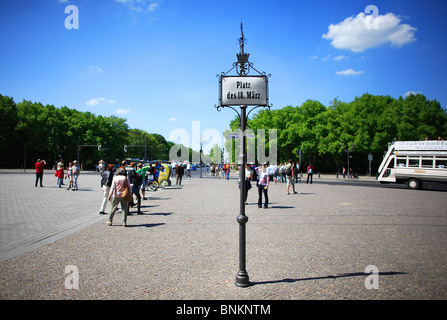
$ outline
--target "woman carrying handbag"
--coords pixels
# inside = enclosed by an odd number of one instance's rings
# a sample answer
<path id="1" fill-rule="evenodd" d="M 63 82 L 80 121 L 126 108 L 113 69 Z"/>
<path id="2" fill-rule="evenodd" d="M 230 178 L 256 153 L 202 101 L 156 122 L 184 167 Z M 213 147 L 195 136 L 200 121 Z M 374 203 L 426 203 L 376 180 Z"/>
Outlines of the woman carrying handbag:
<path id="1" fill-rule="evenodd" d="M 108 198 L 110 202 L 113 195 L 112 208 L 107 225 L 111 226 L 113 221 L 114 216 L 118 206 L 121 202 L 121 206 L 123 214 L 123 226 L 125 227 L 127 223 L 128 207 L 128 202 L 132 200 L 132 196 L 131 187 L 125 170 L 121 168 L 117 170 L 116 175 L 113 179 Z"/>

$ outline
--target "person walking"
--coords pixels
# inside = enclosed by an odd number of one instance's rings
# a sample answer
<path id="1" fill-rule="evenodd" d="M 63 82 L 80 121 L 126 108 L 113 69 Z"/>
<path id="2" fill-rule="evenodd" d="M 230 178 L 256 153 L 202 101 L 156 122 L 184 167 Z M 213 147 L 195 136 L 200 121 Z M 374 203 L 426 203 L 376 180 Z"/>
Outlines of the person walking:
<path id="1" fill-rule="evenodd" d="M 270 181 L 275 181 L 273 182 L 277 183 L 278 171 L 278 167 L 276 163 L 272 163 L 268 168 L 269 173 L 269 177 Z"/>
<path id="2" fill-rule="evenodd" d="M 226 176 L 226 179 L 229 180 L 230 170 L 230 164 L 226 164 L 225 172 Z"/>
<path id="3" fill-rule="evenodd" d="M 137 166 L 137 170 L 136 172 L 141 175 L 142 179 L 141 190 L 143 198 L 143 200 L 147 200 L 147 198 L 145 196 L 145 189 L 147 180 L 146 179 L 146 174 L 149 168 L 149 166 L 147 166 L 143 168 L 143 164 L 139 163 Z"/>
<path id="4" fill-rule="evenodd" d="M 78 183 L 77 183 L 80 172 L 80 168 L 77 161 L 75 160 L 74 159 L 72 168 L 73 180 L 73 187 L 72 189 L 73 191 L 78 190 Z"/>
<path id="5" fill-rule="evenodd" d="M 128 179 L 131 185 L 132 193 L 133 195 L 134 193 L 137 198 L 137 213 L 138 215 L 143 214 L 141 211 L 141 196 L 139 191 L 142 183 L 142 179 L 141 175 L 136 172 L 136 164 L 135 162 L 131 162 L 130 167 L 127 174 L 128 175 Z"/>
<path id="6" fill-rule="evenodd" d="M 252 176 L 252 172 L 250 168 L 249 164 L 246 164 L 245 173 L 245 195 L 244 200 L 245 198 L 245 202 L 247 205 L 248 192 L 252 187 L 251 182 Z M 239 189 L 240 187 L 240 180 L 239 182 Z"/>
<path id="7" fill-rule="evenodd" d="M 280 165 L 279 172 L 281 179 L 281 183 L 287 182 L 286 181 L 285 168 L 286 164 L 284 163 L 283 163 Z"/>
<path id="8" fill-rule="evenodd" d="M 221 179 L 225 179 L 225 164 L 221 164 L 220 168 L 221 178 Z"/>
<path id="9" fill-rule="evenodd" d="M 62 181 L 64 177 L 63 172 L 63 170 L 62 169 L 58 169 L 57 171 L 56 169 L 55 175 L 57 178 L 57 182 L 58 188 L 61 188 L 62 184 Z"/>
<path id="10" fill-rule="evenodd" d="M 266 173 L 266 165 L 261 163 L 260 167 L 256 168 L 255 169 L 258 175 L 258 208 L 262 208 L 262 195 L 264 194 L 265 201 L 264 204 L 264 209 L 268 208 L 268 196 L 269 176 L 267 171 Z"/>
<path id="11" fill-rule="evenodd" d="M 44 167 L 46 164 L 45 160 L 38 159 L 36 163 L 35 164 L 35 169 L 36 175 L 35 186 L 36 188 L 39 180 L 40 180 L 40 187 L 43 187 L 42 180 L 43 182 L 43 177 Z"/>
<path id="12" fill-rule="evenodd" d="M 97 168 L 99 173 L 101 177 L 101 179 L 107 168 L 106 164 L 104 160 L 100 160 L 98 163 L 98 164 Z"/>
<path id="13" fill-rule="evenodd" d="M 64 172 L 64 165 L 63 160 L 61 157 L 60 160 L 57 164 L 57 168 L 55 174 L 55 175 L 57 178 L 57 182 L 58 188 L 61 188 L 62 184 L 63 186 Z"/>
<path id="14" fill-rule="evenodd" d="M 118 204 L 121 204 L 123 215 L 123 226 L 126 227 L 127 225 L 128 205 L 128 201 L 124 197 L 123 193 L 124 189 L 127 189 L 127 193 L 131 193 L 131 188 L 125 169 L 119 168 L 116 173 L 116 176 L 113 178 L 109 193 L 108 200 L 112 202 L 112 210 L 109 216 L 108 220 L 107 225 L 112 226 L 114 216 L 118 206 Z M 111 199 L 113 195 L 113 201 Z"/>
<path id="15" fill-rule="evenodd" d="M 307 180 L 306 184 L 308 184 L 309 183 L 309 179 L 310 179 L 310 184 L 312 184 L 312 180 L 314 168 L 311 163 L 312 162 L 309 162 L 309 166 L 307 167 L 307 171 L 308 177 L 307 175 Z"/>
<path id="16" fill-rule="evenodd" d="M 177 178 L 176 179 L 176 185 L 181 185 L 183 174 L 184 176 L 184 168 L 182 164 L 180 162 L 175 169 Z"/>
<path id="17" fill-rule="evenodd" d="M 114 175 L 114 165 L 110 163 L 107 167 L 106 171 L 103 173 L 101 181 L 101 185 L 103 192 L 103 200 L 100 209 L 100 215 L 104 215 L 106 214 L 105 210 L 113 179 Z"/>
<path id="18" fill-rule="evenodd" d="M 295 183 L 301 183 L 301 167 L 299 163 L 299 161 L 297 161 L 295 167 L 294 165 L 293 170 L 295 178 Z"/>
<path id="19" fill-rule="evenodd" d="M 69 184 L 67 190 L 71 189 L 72 187 L 73 189 L 73 170 L 72 172 L 73 163 L 71 162 L 69 162 L 69 164 L 67 172 L 65 178 L 68 178 L 69 182 Z"/>
<path id="20" fill-rule="evenodd" d="M 289 188 L 291 186 L 292 186 L 293 194 L 294 194 L 298 193 L 295 190 L 295 172 L 294 168 L 296 167 L 291 158 L 289 161 L 285 168 L 284 172 L 285 172 L 287 183 L 287 195 L 290 195 Z"/>

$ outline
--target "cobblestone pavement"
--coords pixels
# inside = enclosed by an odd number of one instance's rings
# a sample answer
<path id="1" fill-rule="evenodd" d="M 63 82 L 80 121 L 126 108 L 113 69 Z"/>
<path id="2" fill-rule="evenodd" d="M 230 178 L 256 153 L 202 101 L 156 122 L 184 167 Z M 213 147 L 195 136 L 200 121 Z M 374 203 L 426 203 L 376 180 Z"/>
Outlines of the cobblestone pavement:
<path id="1" fill-rule="evenodd" d="M 246 213 L 249 218 L 247 225 L 247 269 L 252 286 L 245 288 L 235 287 L 234 282 L 238 267 L 238 238 L 239 190 L 235 174 L 229 181 L 204 175 L 203 179 L 195 177 L 184 181 L 182 186 L 174 186 L 148 194 L 142 208 L 144 215 L 128 217 L 128 227 L 121 227 L 121 214 L 116 214 L 113 226 L 107 226 L 105 217 L 98 216 L 102 196 L 97 175 L 84 173 L 79 179 L 80 190 L 75 192 L 57 188 L 50 170 L 44 177 L 44 188 L 34 188 L 34 174 L 0 173 L 1 244 L 0 281 L 0 299 L 68 299 L 262 299 L 447 299 L 447 193 L 443 191 L 424 190 L 416 191 L 397 186 L 383 186 L 373 180 L 345 181 L 331 177 L 314 178 L 314 184 L 297 184 L 298 195 L 286 195 L 285 183 L 272 184 L 269 190 L 270 205 L 269 209 L 257 209 L 256 186 L 249 191 Z M 64 272 L 75 265 L 79 277 L 78 288 L 71 288 L 75 282 L 69 282 L 75 273 Z M 378 278 L 364 271 L 370 265 L 378 267 Z M 366 289 L 371 279 L 378 280 L 378 289 Z"/>

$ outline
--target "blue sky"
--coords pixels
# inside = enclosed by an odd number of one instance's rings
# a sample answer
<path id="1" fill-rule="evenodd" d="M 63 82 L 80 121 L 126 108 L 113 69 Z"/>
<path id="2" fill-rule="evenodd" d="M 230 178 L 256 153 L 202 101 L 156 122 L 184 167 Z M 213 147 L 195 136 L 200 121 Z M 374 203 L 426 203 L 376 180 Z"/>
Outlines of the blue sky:
<path id="1" fill-rule="evenodd" d="M 298 106 L 308 99 L 317 100 L 327 106 L 335 98 L 347 102 L 367 92 L 376 95 L 389 95 L 395 98 L 414 92 L 439 101 L 443 107 L 447 108 L 447 18 L 447 2 L 439 0 L 411 1 L 390 0 L 384 1 L 369 0 L 337 1 L 321 0 L 297 1 L 231 0 L 227 1 L 177 0 L 1 0 L 0 6 L 0 94 L 13 97 L 17 103 L 25 99 L 59 107 L 63 106 L 104 116 L 116 115 L 127 119 L 129 127 L 161 134 L 167 138 L 174 129 L 183 129 L 193 135 L 192 121 L 200 121 L 200 130 L 213 129 L 223 132 L 236 114 L 228 108 L 218 113 L 214 107 L 218 101 L 218 80 L 215 75 L 230 70 L 239 50 L 240 22 L 244 23 L 245 50 L 258 70 L 271 74 L 269 81 L 270 102 L 274 109 L 289 105 Z M 73 12 L 64 9 L 73 4 L 78 10 L 78 29 L 66 29 L 65 22 Z M 373 11 L 364 12 L 368 5 L 373 5 Z"/>

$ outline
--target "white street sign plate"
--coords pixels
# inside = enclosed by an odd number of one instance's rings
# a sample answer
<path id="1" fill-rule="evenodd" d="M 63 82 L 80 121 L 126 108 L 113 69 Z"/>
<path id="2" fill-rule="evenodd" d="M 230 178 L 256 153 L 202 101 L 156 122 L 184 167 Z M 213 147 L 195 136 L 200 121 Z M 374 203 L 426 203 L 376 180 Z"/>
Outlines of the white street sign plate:
<path id="1" fill-rule="evenodd" d="M 267 76 L 221 76 L 220 99 L 220 106 L 267 106 L 268 104 Z"/>

